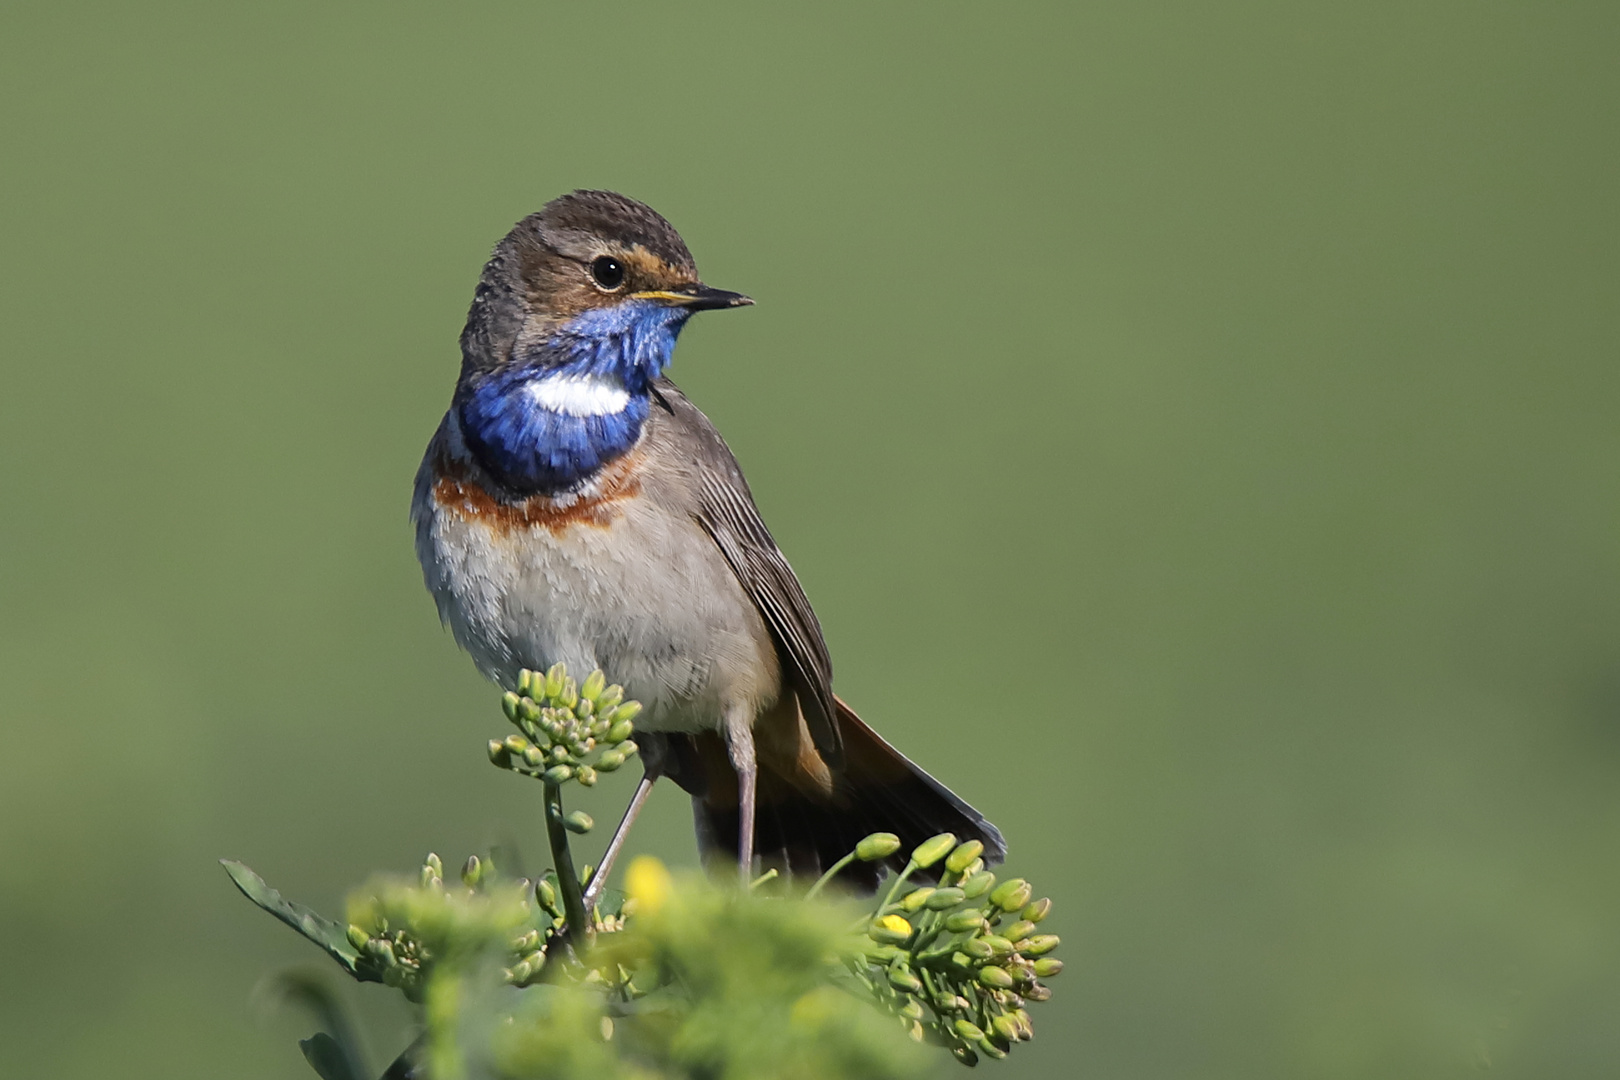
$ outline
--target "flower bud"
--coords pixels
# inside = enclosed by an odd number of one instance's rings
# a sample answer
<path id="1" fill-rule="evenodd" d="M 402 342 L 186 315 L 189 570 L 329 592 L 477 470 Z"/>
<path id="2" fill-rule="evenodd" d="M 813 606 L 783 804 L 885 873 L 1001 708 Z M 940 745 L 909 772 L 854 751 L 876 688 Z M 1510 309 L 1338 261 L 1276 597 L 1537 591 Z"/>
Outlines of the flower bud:
<path id="1" fill-rule="evenodd" d="M 983 913 L 977 909 L 970 909 L 962 911 L 955 912 L 945 918 L 944 926 L 949 931 L 955 933 L 975 931 L 983 925 Z"/>
<path id="2" fill-rule="evenodd" d="M 638 752 L 639 748 L 637 744 L 633 741 L 627 740 L 618 745 L 617 750 L 627 758 Z"/>
<path id="3" fill-rule="evenodd" d="M 576 810 L 564 815 L 563 824 L 568 831 L 578 834 L 588 833 L 594 826 L 593 818 L 587 813 L 582 810 Z"/>
<path id="4" fill-rule="evenodd" d="M 503 768 L 511 768 L 511 762 L 510 755 L 505 746 L 504 741 L 500 740 L 488 740 L 488 754 L 492 763 Z"/>
<path id="5" fill-rule="evenodd" d="M 536 899 L 545 910 L 555 915 L 559 913 L 556 890 L 549 880 L 545 878 L 539 878 L 535 884 L 535 891 Z"/>
<path id="6" fill-rule="evenodd" d="M 936 863 L 955 847 L 956 841 L 955 835 L 947 832 L 939 834 L 922 843 L 912 852 L 911 859 L 919 868 L 928 868 Z"/>
<path id="7" fill-rule="evenodd" d="M 1060 940 L 1057 935 L 1047 934 L 1033 937 L 1022 943 L 1019 950 L 1023 955 L 1030 957 L 1038 957 L 1050 952 L 1060 944 Z"/>
<path id="8" fill-rule="evenodd" d="M 1004 1059 L 1007 1055 L 1006 1050 L 996 1044 L 991 1038 L 987 1037 L 978 1044 L 978 1049 L 986 1055 L 994 1060 L 999 1060 Z"/>
<path id="9" fill-rule="evenodd" d="M 1054 957 L 1044 956 L 1037 959 L 1033 966 L 1034 974 L 1040 978 L 1049 978 L 1061 972 L 1064 966 L 1062 961 Z"/>
<path id="10" fill-rule="evenodd" d="M 512 754 L 523 755 L 532 745 L 527 738 L 517 734 L 513 734 L 506 737 L 504 744 L 505 748 Z"/>
<path id="11" fill-rule="evenodd" d="M 1051 996 L 1051 989 L 1040 984 L 1035 984 L 1024 991 L 1023 996 L 1030 1001 L 1037 1002 L 1043 1002 L 1049 1000 Z"/>
<path id="12" fill-rule="evenodd" d="M 990 945 L 982 938 L 974 938 L 963 943 L 961 947 L 964 952 L 978 960 L 987 960 L 991 958 L 994 951 Z"/>
<path id="13" fill-rule="evenodd" d="M 1005 937 L 1016 943 L 1028 937 L 1035 929 L 1035 923 L 1027 920 L 1020 920 L 1010 925 L 1003 933 Z"/>
<path id="14" fill-rule="evenodd" d="M 906 955 L 906 951 L 892 944 L 883 944 L 874 946 L 865 952 L 865 956 L 871 963 L 882 966 L 888 964 L 898 957 Z"/>
<path id="15" fill-rule="evenodd" d="M 610 711 L 623 700 L 623 688 L 618 683 L 606 687 L 596 700 L 598 715 Z"/>
<path id="16" fill-rule="evenodd" d="M 518 705 L 520 717 L 526 723 L 533 724 L 541 718 L 541 709 L 535 701 L 527 697 L 521 698 Z"/>
<path id="17" fill-rule="evenodd" d="M 1015 1019 L 1008 1014 L 1000 1014 L 993 1019 L 992 1026 L 997 1034 L 1009 1042 L 1021 1041 L 1021 1032 Z"/>
<path id="18" fill-rule="evenodd" d="M 519 718 L 519 695 L 509 691 L 502 696 L 502 708 L 509 721 L 516 723 Z"/>
<path id="19" fill-rule="evenodd" d="M 532 973 L 529 965 L 526 960 L 519 960 L 508 972 L 508 980 L 515 985 L 521 986 L 527 982 Z"/>
<path id="20" fill-rule="evenodd" d="M 540 747 L 531 745 L 522 752 L 524 763 L 532 768 L 539 768 L 545 764 L 545 753 Z"/>
<path id="21" fill-rule="evenodd" d="M 954 1020 L 953 1028 L 958 1035 L 967 1041 L 976 1043 L 985 1037 L 984 1031 L 966 1018 Z"/>
<path id="22" fill-rule="evenodd" d="M 987 965 L 979 969 L 977 977 L 979 982 L 984 986 L 995 989 L 1011 989 L 1015 982 L 1014 977 L 1004 969 L 993 965 Z"/>
<path id="23" fill-rule="evenodd" d="M 873 920 L 868 929 L 868 936 L 879 943 L 892 944 L 903 944 L 911 937 L 912 931 L 911 924 L 899 915 L 889 914 Z"/>
<path id="24" fill-rule="evenodd" d="M 596 765 L 597 770 L 603 772 L 612 772 L 618 769 L 624 762 L 623 754 L 615 750 L 610 750 L 603 753 L 599 758 Z"/>
<path id="25" fill-rule="evenodd" d="M 580 784 L 586 787 L 594 786 L 597 780 L 596 770 L 592 767 L 587 765 L 581 765 L 577 767 L 576 774 Z"/>
<path id="26" fill-rule="evenodd" d="M 919 978 L 903 966 L 897 964 L 890 967 L 888 971 L 888 982 L 897 989 L 910 993 L 916 993 L 922 989 L 922 984 Z"/>
<path id="27" fill-rule="evenodd" d="M 946 862 L 946 869 L 952 873 L 960 873 L 974 860 L 978 858 L 983 849 L 983 842 L 976 840 L 970 840 L 959 845 L 951 853 Z"/>
<path id="28" fill-rule="evenodd" d="M 547 769 L 543 776 L 543 781 L 549 785 L 557 786 L 569 780 L 573 775 L 573 770 L 567 765 L 559 764 Z"/>
<path id="29" fill-rule="evenodd" d="M 475 887 L 482 878 L 484 869 L 477 855 L 470 855 L 464 865 L 461 872 L 461 879 L 464 885 L 470 888 Z"/>
<path id="30" fill-rule="evenodd" d="M 990 947 L 994 955 L 1001 956 L 1011 955 L 1013 949 L 1012 943 L 1002 936 L 991 934 L 985 934 L 980 940 Z"/>
<path id="31" fill-rule="evenodd" d="M 360 926 L 350 923 L 346 931 L 346 935 L 349 942 L 356 950 L 365 951 L 371 936 Z"/>
<path id="32" fill-rule="evenodd" d="M 926 900 L 926 905 L 930 910 L 939 911 L 952 908 L 963 901 L 965 895 L 962 889 L 953 887 L 937 888 Z"/>
<path id="33" fill-rule="evenodd" d="M 639 702 L 632 700 L 621 703 L 615 707 L 611 715 L 611 721 L 615 724 L 634 720 L 642 710 L 642 706 Z"/>
<path id="34" fill-rule="evenodd" d="M 924 1008 L 921 1002 L 912 998 L 900 1011 L 900 1016 L 910 1021 L 921 1021 L 925 1015 Z"/>
<path id="35" fill-rule="evenodd" d="M 574 713 L 582 721 L 589 721 L 594 712 L 594 703 L 588 698 L 582 696 L 574 708 Z"/>
<path id="36" fill-rule="evenodd" d="M 1015 878 L 1001 883 L 990 895 L 991 902 L 1006 912 L 1021 909 L 1029 900 L 1030 887 L 1024 879 Z"/>
<path id="37" fill-rule="evenodd" d="M 1032 902 L 1023 909 L 1021 916 L 1024 920 L 1034 923 L 1039 923 L 1046 917 L 1050 910 L 1052 905 L 1050 898 L 1042 898 Z"/>
<path id="38" fill-rule="evenodd" d="M 548 698 L 556 698 L 561 694 L 566 676 L 566 665 L 559 663 L 548 670 L 545 676 L 543 688 L 544 695 Z"/>
<path id="39" fill-rule="evenodd" d="M 864 862 L 873 862 L 895 854 L 900 848 L 900 840 L 895 834 L 885 832 L 868 835 L 857 844 L 855 851 L 857 859 Z"/>
<path id="40" fill-rule="evenodd" d="M 586 701 L 594 704 L 606 686 L 606 680 L 602 671 L 598 669 L 591 672 L 580 690 L 580 696 Z"/>
<path id="41" fill-rule="evenodd" d="M 630 737 L 633 732 L 633 726 L 629 720 L 619 720 L 614 722 L 606 734 L 604 741 L 610 744 L 621 743 Z"/>
<path id="42" fill-rule="evenodd" d="M 911 891 L 900 900 L 899 905 L 903 911 L 910 913 L 917 911 L 936 890 L 932 887 L 925 886 Z"/>
<path id="43" fill-rule="evenodd" d="M 952 1047 L 951 1052 L 958 1061 L 965 1066 L 971 1068 L 977 1066 L 978 1058 L 974 1050 L 964 1046 Z"/>
<path id="44" fill-rule="evenodd" d="M 980 871 L 964 879 L 961 885 L 965 896 L 969 899 L 976 899 L 985 893 L 995 884 L 996 878 L 994 874 L 988 871 Z"/>
<path id="45" fill-rule="evenodd" d="M 565 676 L 561 690 L 557 697 L 558 705 L 572 711 L 578 702 L 579 698 L 578 691 L 578 684 L 572 676 Z"/>

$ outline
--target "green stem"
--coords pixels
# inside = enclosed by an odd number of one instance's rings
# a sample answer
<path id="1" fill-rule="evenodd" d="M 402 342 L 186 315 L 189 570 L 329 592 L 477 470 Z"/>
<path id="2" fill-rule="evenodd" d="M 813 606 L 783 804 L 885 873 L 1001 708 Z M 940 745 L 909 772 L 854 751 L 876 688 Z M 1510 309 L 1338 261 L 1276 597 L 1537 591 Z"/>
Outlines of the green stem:
<path id="1" fill-rule="evenodd" d="M 456 1020 L 462 1006 L 465 988 L 463 976 L 458 972 L 441 968 L 430 982 L 424 1012 L 428 1038 L 427 1047 L 428 1075 L 446 1080 L 461 1080 L 465 1075 L 462 1057 L 456 1042 Z"/>
<path id="2" fill-rule="evenodd" d="M 914 859 L 909 861 L 903 871 L 897 876 L 879 909 L 880 913 L 893 903 L 902 886 L 913 872 L 919 867 Z"/>
<path id="3" fill-rule="evenodd" d="M 806 893 L 806 899 L 815 897 L 844 868 L 854 861 L 856 857 L 855 853 L 851 852 L 840 859 L 819 878 Z"/>
<path id="4" fill-rule="evenodd" d="M 548 837 L 564 908 L 565 924 L 562 930 L 564 940 L 571 946 L 581 946 L 590 930 L 583 902 L 583 890 L 573 863 L 569 846 L 568 831 L 564 824 L 560 785 L 546 783 L 545 788 L 546 813 Z"/>
<path id="5" fill-rule="evenodd" d="M 944 1011 L 939 1006 L 940 991 L 936 984 L 932 973 L 926 969 L 919 969 L 918 974 L 928 994 L 927 1002 L 928 1006 L 938 1020 L 943 1021 L 945 1016 Z"/>
<path id="6" fill-rule="evenodd" d="M 885 898 L 872 915 L 862 915 L 851 927 L 857 929 L 870 923 L 874 919 L 891 912 L 895 898 L 908 878 L 918 867 L 914 860 L 910 860 L 902 872 L 897 876 Z M 836 864 L 832 871 L 827 872 L 829 876 L 840 868 Z M 818 882 L 816 888 L 822 883 Z"/>

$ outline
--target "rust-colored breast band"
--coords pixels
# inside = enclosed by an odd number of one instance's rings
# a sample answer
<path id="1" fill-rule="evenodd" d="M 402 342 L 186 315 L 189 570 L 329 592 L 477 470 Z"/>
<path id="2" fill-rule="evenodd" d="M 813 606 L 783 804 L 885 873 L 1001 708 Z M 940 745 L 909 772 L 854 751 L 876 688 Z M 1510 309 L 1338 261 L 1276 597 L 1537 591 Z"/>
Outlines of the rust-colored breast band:
<path id="1" fill-rule="evenodd" d="M 441 457 L 435 464 L 434 499 L 440 509 L 468 521 L 477 521 L 502 534 L 540 527 L 557 534 L 574 525 L 607 528 L 622 510 L 615 504 L 641 493 L 639 468 L 642 451 L 636 450 L 607 465 L 585 493 L 557 496 L 535 495 L 516 501 L 503 501 L 490 493 L 462 467 Z"/>

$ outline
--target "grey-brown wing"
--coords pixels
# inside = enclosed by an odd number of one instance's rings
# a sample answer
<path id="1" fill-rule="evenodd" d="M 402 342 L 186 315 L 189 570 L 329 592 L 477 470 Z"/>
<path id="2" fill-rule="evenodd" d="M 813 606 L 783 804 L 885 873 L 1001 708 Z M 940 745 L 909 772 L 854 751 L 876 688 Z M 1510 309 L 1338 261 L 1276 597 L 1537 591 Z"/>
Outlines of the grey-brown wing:
<path id="1" fill-rule="evenodd" d="M 761 517 L 736 460 L 713 425 L 673 384 L 661 378 L 654 387 L 696 460 L 692 462 L 697 502 L 693 515 L 715 543 L 767 623 L 776 642 L 785 673 L 796 692 L 813 742 L 831 766 L 841 763 L 842 747 L 831 683 L 831 661 L 819 623 L 795 575 Z"/>

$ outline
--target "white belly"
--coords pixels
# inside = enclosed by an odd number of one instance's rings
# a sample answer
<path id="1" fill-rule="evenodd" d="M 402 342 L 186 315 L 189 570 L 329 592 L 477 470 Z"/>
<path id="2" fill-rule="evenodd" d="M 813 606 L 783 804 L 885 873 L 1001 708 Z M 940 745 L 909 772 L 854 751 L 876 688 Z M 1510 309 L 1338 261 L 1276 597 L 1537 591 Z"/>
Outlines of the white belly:
<path id="1" fill-rule="evenodd" d="M 573 523 L 558 528 L 495 522 L 441 505 L 431 492 L 419 491 L 415 507 L 418 554 L 442 618 L 485 674 L 504 686 L 514 686 L 520 669 L 543 670 L 560 661 L 580 680 L 597 667 L 646 708 L 637 723 L 649 730 L 692 730 L 720 727 L 725 716 L 752 718 L 775 702 L 780 686 L 779 663 L 766 625 L 711 539 L 690 518 L 679 519 L 641 497 L 619 501 L 611 524 Z"/>

